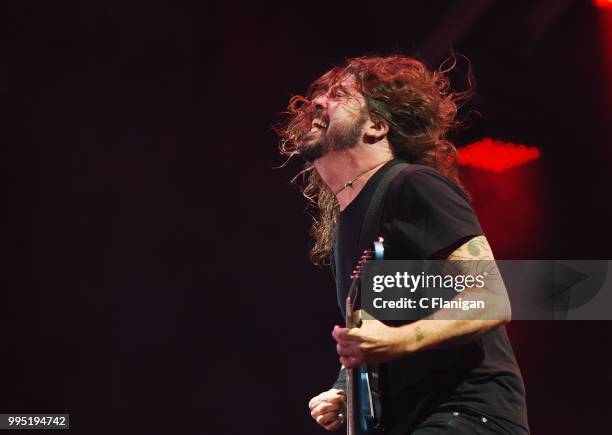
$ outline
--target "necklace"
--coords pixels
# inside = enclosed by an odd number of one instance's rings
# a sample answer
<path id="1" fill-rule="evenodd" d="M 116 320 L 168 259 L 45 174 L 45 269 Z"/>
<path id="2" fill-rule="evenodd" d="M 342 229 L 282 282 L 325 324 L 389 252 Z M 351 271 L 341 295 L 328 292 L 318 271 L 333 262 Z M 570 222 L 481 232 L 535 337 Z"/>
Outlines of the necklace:
<path id="1" fill-rule="evenodd" d="M 334 193 L 336 196 L 344 190 L 349 187 L 352 187 L 354 182 L 369 172 L 373 171 L 373 170 L 378 168 L 384 164 L 390 161 L 392 159 L 389 159 L 361 173 L 352 179 L 344 183 L 343 187 Z"/>

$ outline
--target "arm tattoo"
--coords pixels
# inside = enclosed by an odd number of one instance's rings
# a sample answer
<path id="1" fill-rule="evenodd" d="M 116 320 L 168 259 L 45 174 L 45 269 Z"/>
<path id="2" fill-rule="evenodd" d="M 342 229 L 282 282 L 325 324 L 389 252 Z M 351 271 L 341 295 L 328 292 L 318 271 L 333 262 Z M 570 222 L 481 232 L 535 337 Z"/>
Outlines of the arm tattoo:
<path id="1" fill-rule="evenodd" d="M 417 343 L 421 342 L 424 338 L 424 335 L 420 327 L 417 326 L 415 330 L 416 334 L 416 341 Z"/>
<path id="2" fill-rule="evenodd" d="M 493 256 L 489 244 L 484 236 L 478 236 L 471 239 L 451 254 L 448 259 L 451 260 L 493 260 Z"/>
<path id="3" fill-rule="evenodd" d="M 478 237 L 477 237 L 470 240 L 467 245 L 467 251 L 474 257 L 476 257 L 480 256 L 482 251 L 486 249 L 486 247 L 483 241 L 483 240 Z"/>

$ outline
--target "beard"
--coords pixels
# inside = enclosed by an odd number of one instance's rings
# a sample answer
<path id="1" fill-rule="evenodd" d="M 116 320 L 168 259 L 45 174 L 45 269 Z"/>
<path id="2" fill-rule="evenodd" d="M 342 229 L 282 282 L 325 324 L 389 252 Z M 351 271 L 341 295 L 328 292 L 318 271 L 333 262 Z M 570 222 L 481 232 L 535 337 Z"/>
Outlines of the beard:
<path id="1" fill-rule="evenodd" d="M 319 129 L 313 132 L 308 132 L 303 138 L 298 147 L 298 155 L 307 161 L 312 162 L 332 151 L 347 149 L 354 147 L 360 138 L 363 125 L 366 121 L 366 115 L 362 114 L 350 124 L 331 124 L 328 129 Z"/>

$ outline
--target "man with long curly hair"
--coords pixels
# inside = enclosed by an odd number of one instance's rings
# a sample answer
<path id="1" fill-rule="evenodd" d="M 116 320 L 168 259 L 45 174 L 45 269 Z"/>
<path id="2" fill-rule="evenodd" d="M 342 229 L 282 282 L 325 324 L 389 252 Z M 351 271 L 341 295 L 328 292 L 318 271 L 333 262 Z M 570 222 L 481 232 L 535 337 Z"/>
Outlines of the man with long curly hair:
<path id="1" fill-rule="evenodd" d="M 446 139 L 447 132 L 460 124 L 456 120 L 458 106 L 471 92 L 452 92 L 445 70 L 429 70 L 422 62 L 408 56 L 395 55 L 386 57 L 365 57 L 348 60 L 344 65 L 331 69 L 312 84 L 305 96 L 292 97 L 289 106 L 289 121 L 280 129 L 282 154 L 301 156 L 306 162 L 302 174 L 304 194 L 318 211 L 312 229 L 314 244 L 310 254 L 314 264 L 329 264 L 335 275 L 339 305 L 344 314 L 344 303 L 351 280 L 350 275 L 361 254 L 358 242 L 368 207 L 381 180 L 395 165 L 404 164 L 388 184 L 382 204 L 377 228 L 396 259 L 494 260 L 493 254 L 458 176 L 456 148 Z M 367 364 L 379 364 L 385 376 L 382 426 L 387 434 L 528 434 L 524 384 L 504 327 L 510 317 L 509 308 L 502 315 L 489 313 L 485 318 L 436 319 L 430 317 L 403 324 L 384 323 L 375 319 L 364 320 L 360 328 L 335 327 L 332 332 L 342 366 L 338 379 L 332 388 L 308 402 L 312 417 L 328 431 L 342 427 L 345 411 L 345 369 Z M 504 287 L 500 297 L 509 307 Z"/>

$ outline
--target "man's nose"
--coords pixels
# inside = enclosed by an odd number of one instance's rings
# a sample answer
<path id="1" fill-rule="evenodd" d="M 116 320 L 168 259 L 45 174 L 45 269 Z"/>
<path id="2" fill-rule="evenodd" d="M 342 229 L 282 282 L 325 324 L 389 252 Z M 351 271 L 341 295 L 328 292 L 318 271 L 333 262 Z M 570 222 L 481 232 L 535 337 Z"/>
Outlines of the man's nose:
<path id="1" fill-rule="evenodd" d="M 313 106 L 315 110 L 322 110 L 326 109 L 328 101 L 327 94 L 322 94 L 313 99 Z"/>

